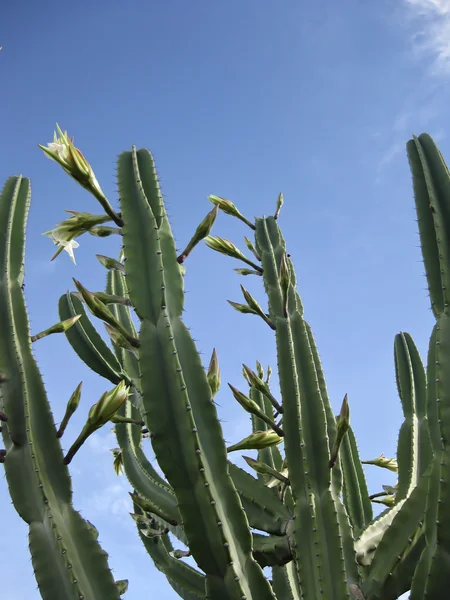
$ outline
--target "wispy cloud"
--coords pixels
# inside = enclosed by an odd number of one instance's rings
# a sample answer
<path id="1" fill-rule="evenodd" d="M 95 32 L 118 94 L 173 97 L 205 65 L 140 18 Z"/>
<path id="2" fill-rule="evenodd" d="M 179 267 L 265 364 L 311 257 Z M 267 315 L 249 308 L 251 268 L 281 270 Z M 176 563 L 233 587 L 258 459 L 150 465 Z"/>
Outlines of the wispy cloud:
<path id="1" fill-rule="evenodd" d="M 435 74 L 450 74 L 450 0 L 404 0 L 410 17 L 412 18 L 414 26 L 413 41 L 413 49 L 420 55 L 430 56 L 432 59 L 432 72 Z"/>

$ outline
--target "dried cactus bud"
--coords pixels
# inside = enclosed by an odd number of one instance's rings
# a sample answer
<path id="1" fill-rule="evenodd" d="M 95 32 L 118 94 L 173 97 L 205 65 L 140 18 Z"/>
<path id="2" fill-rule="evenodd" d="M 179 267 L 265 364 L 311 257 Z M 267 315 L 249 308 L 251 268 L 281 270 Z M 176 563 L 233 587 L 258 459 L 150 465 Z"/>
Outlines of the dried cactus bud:
<path id="1" fill-rule="evenodd" d="M 220 367 L 219 366 L 218 358 L 215 348 L 213 350 L 207 374 L 208 383 L 210 384 L 212 398 L 214 398 L 220 389 L 221 381 Z"/>
<path id="2" fill-rule="evenodd" d="M 111 450 L 114 458 L 113 465 L 113 467 L 116 474 L 119 475 L 123 472 L 123 456 L 122 449 L 120 448 L 115 448 Z"/>
<path id="3" fill-rule="evenodd" d="M 7 422 L 8 421 L 8 417 L 4 412 L 0 410 L 0 421 L 5 422 Z"/>
<path id="4" fill-rule="evenodd" d="M 8 452 L 4 449 L 0 449 L 0 463 L 4 463 L 7 453 Z"/>
<path id="5" fill-rule="evenodd" d="M 227 452 L 232 452 L 237 450 L 252 449 L 258 450 L 270 447 L 278 444 L 283 441 L 283 437 L 279 436 L 274 430 L 267 430 L 263 431 L 257 431 L 251 434 L 239 442 L 227 448 Z"/>

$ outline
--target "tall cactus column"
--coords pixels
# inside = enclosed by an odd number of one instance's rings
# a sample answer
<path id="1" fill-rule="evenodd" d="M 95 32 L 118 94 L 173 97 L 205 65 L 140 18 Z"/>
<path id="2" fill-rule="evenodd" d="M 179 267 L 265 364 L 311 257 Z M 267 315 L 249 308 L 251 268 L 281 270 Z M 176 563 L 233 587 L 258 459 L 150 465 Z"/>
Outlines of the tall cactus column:
<path id="1" fill-rule="evenodd" d="M 275 328 L 276 336 L 280 385 L 283 401 L 283 422 L 285 449 L 294 506 L 294 558 L 297 568 L 304 600 L 332 599 L 339 600 L 350 597 L 349 585 L 360 583 L 355 560 L 352 565 L 345 565 L 343 537 L 351 538 L 349 522 L 339 524 L 337 505 L 340 500 L 332 494 L 331 487 L 330 450 L 327 429 L 327 413 L 324 399 L 321 392 L 307 325 L 303 317 L 303 309 L 300 298 L 295 290 L 295 276 L 292 264 L 286 254 L 284 241 L 274 217 L 256 219 L 256 249 L 261 259 L 265 287 L 269 300 L 269 316 Z"/>
<path id="2" fill-rule="evenodd" d="M 175 492 L 192 556 L 207 575 L 206 594 L 212 600 L 268 599 L 273 597 L 271 587 L 252 555 L 252 539 L 247 520 L 238 495 L 228 473 L 227 453 L 215 406 L 211 400 L 211 391 L 199 356 L 189 332 L 181 319 L 184 298 L 183 281 L 151 154 L 147 151 L 134 149 L 119 156 L 118 179 L 123 222 L 123 235 L 127 285 L 131 301 L 141 322 L 139 337 L 140 347 L 139 352 L 144 411 L 152 437 L 152 445 L 159 463 Z"/>
<path id="3" fill-rule="evenodd" d="M 430 340 L 427 371 L 428 380 L 427 399 L 430 434 L 434 457 L 433 469 L 431 474 L 425 518 L 425 530 L 426 544 L 414 576 L 411 594 L 411 600 L 443 600 L 448 598 L 448 578 L 442 576 L 448 569 L 450 562 L 450 373 L 449 365 L 450 355 L 450 176 L 448 168 L 440 152 L 429 135 L 423 134 L 408 142 L 407 149 L 412 173 L 421 244 L 433 313 L 437 321 Z"/>
<path id="4" fill-rule="evenodd" d="M 2 426 L 2 434 L 6 449 L 4 464 L 9 490 L 16 510 L 29 526 L 29 543 L 35 575 L 43 600 L 118 600 L 120 595 L 108 566 L 106 555 L 96 540 L 96 533 L 72 506 L 71 480 L 67 469 L 40 373 L 32 353 L 28 320 L 23 293 L 25 230 L 31 196 L 29 180 L 21 177 L 12 177 L 6 182 L 0 197 L 0 370 L 3 380 L 0 386 L 0 407 L 9 419 Z"/>

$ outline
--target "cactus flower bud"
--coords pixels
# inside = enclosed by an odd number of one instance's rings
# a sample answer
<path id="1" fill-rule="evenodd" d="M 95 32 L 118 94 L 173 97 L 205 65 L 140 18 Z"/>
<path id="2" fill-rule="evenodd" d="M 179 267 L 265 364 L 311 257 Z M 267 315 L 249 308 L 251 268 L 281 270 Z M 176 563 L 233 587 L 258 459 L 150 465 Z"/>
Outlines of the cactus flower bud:
<path id="1" fill-rule="evenodd" d="M 272 373 L 272 369 L 270 365 L 268 365 L 267 370 L 266 384 L 269 384 Z"/>
<path id="2" fill-rule="evenodd" d="M 274 407 L 279 413 L 283 413 L 283 409 L 282 407 L 272 394 L 268 385 L 266 381 L 265 383 L 262 378 L 264 375 L 261 365 L 257 362 L 257 367 L 260 374 L 259 376 L 254 373 L 250 368 L 245 365 L 243 365 L 245 376 L 250 385 L 258 391 L 263 394 L 267 397 Z M 258 369 L 258 364 L 261 368 L 261 369 Z"/>
<path id="3" fill-rule="evenodd" d="M 265 463 L 246 456 L 241 457 L 246 461 L 249 466 L 254 469 L 257 473 L 265 475 L 267 474 L 270 475 L 279 481 L 288 485 L 290 484 L 289 479 Z"/>
<path id="4" fill-rule="evenodd" d="M 391 507 L 395 505 L 395 496 L 393 495 L 386 495 L 384 496 L 379 498 L 375 498 L 371 500 L 372 502 L 382 504 L 388 507 Z"/>
<path id="5" fill-rule="evenodd" d="M 350 424 L 350 414 L 348 402 L 348 397 L 346 393 L 342 404 L 340 413 L 336 421 L 337 429 L 336 438 L 330 455 L 329 466 L 331 468 L 335 465 L 337 460 L 339 449 L 343 439 L 349 428 Z"/>
<path id="6" fill-rule="evenodd" d="M 238 268 L 233 270 L 239 274 L 244 276 L 253 275 L 261 276 L 262 274 L 262 272 L 251 269 L 243 268 Z"/>
<path id="7" fill-rule="evenodd" d="M 97 254 L 95 256 L 104 267 L 109 270 L 112 269 L 117 270 L 123 273 L 125 273 L 125 269 L 123 264 L 115 259 L 105 256 Z"/>
<path id="8" fill-rule="evenodd" d="M 81 397 L 82 382 L 80 382 L 71 396 L 67 404 L 65 413 L 61 422 L 59 428 L 57 432 L 57 437 L 61 438 L 64 432 L 71 417 L 77 409 L 79 405 Z"/>
<path id="9" fill-rule="evenodd" d="M 255 247 L 251 240 L 245 236 L 244 239 L 247 247 L 254 255 L 259 262 L 261 259 L 257 252 Z"/>
<path id="10" fill-rule="evenodd" d="M 207 375 L 208 382 L 211 390 L 212 400 L 216 395 L 220 389 L 221 381 L 221 377 L 220 370 L 217 353 L 214 348 L 212 354 L 210 361 L 208 370 Z"/>
<path id="11" fill-rule="evenodd" d="M 241 285 L 241 289 L 245 299 L 253 313 L 259 315 L 271 328 L 271 329 L 275 330 L 275 326 L 270 319 L 263 310 L 259 304 L 247 290 Z"/>
<path id="12" fill-rule="evenodd" d="M 239 442 L 227 448 L 227 452 L 232 452 L 237 450 L 252 449 L 258 450 L 270 447 L 279 444 L 283 441 L 283 437 L 279 436 L 274 430 L 266 430 L 264 431 L 258 431 L 254 432 Z"/>
<path id="13" fill-rule="evenodd" d="M 264 370 L 261 363 L 257 359 L 256 364 L 256 370 L 259 378 L 262 379 L 264 378 Z"/>
<path id="14" fill-rule="evenodd" d="M 217 216 L 218 208 L 216 207 L 211 211 L 210 211 L 199 225 L 196 230 L 193 236 L 182 253 L 181 253 L 177 259 L 179 264 L 182 264 L 192 251 L 197 244 L 208 236 L 209 236 Z"/>
<path id="15" fill-rule="evenodd" d="M 113 343 L 113 344 L 130 352 L 132 352 L 139 360 L 139 352 L 138 348 L 139 342 L 136 338 L 134 345 L 130 343 L 129 339 L 125 338 L 116 328 L 112 326 L 107 323 L 104 323 L 105 328 Z"/>
<path id="16" fill-rule="evenodd" d="M 78 437 L 69 450 L 64 460 L 64 464 L 69 464 L 76 453 L 89 436 L 108 422 L 115 414 L 127 399 L 129 392 L 129 387 L 122 381 L 109 392 L 105 392 L 98 401 L 89 410 L 87 421 Z"/>
<path id="17" fill-rule="evenodd" d="M 277 199 L 276 210 L 274 217 L 276 221 L 278 219 L 280 212 L 284 202 L 284 198 L 282 193 L 280 193 Z"/>
<path id="18" fill-rule="evenodd" d="M 5 462 L 6 454 L 7 456 L 7 451 L 4 449 L 0 449 L 0 464 Z"/>
<path id="19" fill-rule="evenodd" d="M 205 239 L 206 245 L 213 250 L 236 259 L 240 260 L 244 262 L 259 272 L 263 272 L 262 271 L 261 267 L 254 263 L 245 256 L 232 242 L 223 238 L 210 236 L 208 235 Z"/>
<path id="20" fill-rule="evenodd" d="M 219 208 L 226 214 L 233 216 L 239 219 L 246 224 L 252 229 L 255 230 L 255 225 L 245 218 L 231 201 L 214 195 L 209 195 L 208 199 Z"/>
<path id="21" fill-rule="evenodd" d="M 132 492 L 134 493 L 129 493 L 132 500 L 142 511 L 156 515 L 170 524 L 176 526 L 178 525 L 178 521 L 171 518 L 155 504 L 150 500 L 146 498 L 145 499 L 136 492 Z"/>
<path id="22" fill-rule="evenodd" d="M 279 436 L 283 436 L 283 432 L 279 426 L 273 422 L 273 421 L 259 406 L 255 401 L 245 395 L 230 384 L 228 384 L 235 398 L 244 409 L 248 412 L 255 415 L 270 426 Z"/>
<path id="23" fill-rule="evenodd" d="M 382 454 L 377 458 L 372 460 L 364 461 L 360 461 L 364 464 L 374 465 L 383 468 L 385 468 L 393 472 L 398 472 L 398 464 L 396 459 L 392 458 L 386 458 L 384 454 Z"/>
<path id="24" fill-rule="evenodd" d="M 115 317 L 113 314 L 103 302 L 91 292 L 86 289 L 80 282 L 73 278 L 73 280 L 82 297 L 92 314 L 115 328 L 119 332 L 129 341 L 131 345 L 137 347 L 138 342 Z"/>
<path id="25" fill-rule="evenodd" d="M 74 146 L 73 142 L 73 138 L 69 138 L 67 132 L 63 132 L 57 124 L 56 126 L 58 132 L 54 132 L 53 142 L 48 143 L 47 146 L 39 145 L 48 158 L 55 161 L 60 164 L 64 171 L 68 174 L 84 188 L 94 195 L 103 207 L 106 213 L 121 227 L 122 221 L 114 211 L 109 203 L 98 182 L 91 166 L 79 149 Z"/>
<path id="26" fill-rule="evenodd" d="M 288 308 L 288 296 L 289 288 L 291 284 L 291 274 L 287 259 L 286 253 L 284 253 L 281 260 L 280 267 L 280 285 L 282 293 L 283 301 L 283 308 L 285 316 L 287 316 Z"/>
<path id="27" fill-rule="evenodd" d="M 96 426 L 97 429 L 107 423 L 124 403 L 129 395 L 129 388 L 123 380 L 111 390 L 103 394 L 97 403 L 92 406 L 88 415 L 88 422 L 92 425 Z"/>
<path id="28" fill-rule="evenodd" d="M 121 228 L 106 226 L 97 226 L 92 228 L 88 230 L 88 233 L 94 236 L 103 238 L 108 237 L 115 234 L 118 235 L 122 235 L 122 230 Z"/>
<path id="29" fill-rule="evenodd" d="M 8 421 L 8 417 L 4 412 L 0 410 L 0 421 L 5 422 L 7 422 Z"/>
<path id="30" fill-rule="evenodd" d="M 126 579 L 122 580 L 118 580 L 114 582 L 117 588 L 117 590 L 120 596 L 121 596 L 126 593 L 127 589 L 128 591 L 129 581 Z"/>
<path id="31" fill-rule="evenodd" d="M 56 324 L 45 330 L 35 335 L 31 336 L 31 341 L 34 342 L 47 336 L 56 333 L 63 333 L 69 330 L 81 317 L 81 315 L 76 315 Z"/>

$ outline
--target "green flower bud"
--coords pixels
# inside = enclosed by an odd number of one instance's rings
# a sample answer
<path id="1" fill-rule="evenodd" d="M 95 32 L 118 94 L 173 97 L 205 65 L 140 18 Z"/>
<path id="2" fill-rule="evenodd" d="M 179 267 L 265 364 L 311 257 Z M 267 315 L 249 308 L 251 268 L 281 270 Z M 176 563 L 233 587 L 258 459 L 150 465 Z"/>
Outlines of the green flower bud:
<path id="1" fill-rule="evenodd" d="M 77 409 L 79 405 L 81 397 L 81 391 L 83 382 L 80 382 L 71 396 L 67 404 L 65 413 L 57 432 L 57 437 L 61 438 L 64 432 L 71 417 Z"/>
<path id="2" fill-rule="evenodd" d="M 217 206 L 225 213 L 229 215 L 234 216 L 242 221 L 248 225 L 251 229 L 255 230 L 255 226 L 243 216 L 237 208 L 231 201 L 211 194 L 208 198 L 211 202 Z"/>
<path id="3" fill-rule="evenodd" d="M 383 468 L 387 469 L 393 472 L 398 472 L 398 464 L 396 459 L 392 458 L 386 458 L 384 454 L 382 454 L 377 458 L 372 460 L 364 461 L 360 461 L 364 464 L 368 464 L 377 466 Z"/>
<path id="4" fill-rule="evenodd" d="M 123 273 L 125 273 L 125 269 L 123 264 L 115 259 L 105 256 L 97 254 L 95 256 L 104 267 L 109 270 L 112 269 L 117 270 Z"/>
<path id="5" fill-rule="evenodd" d="M 88 233 L 94 236 L 103 238 L 108 237 L 112 235 L 122 235 L 122 230 L 121 228 L 105 226 L 100 226 L 94 227 L 88 230 Z"/>
<path id="6" fill-rule="evenodd" d="M 180 264 L 182 264 L 192 251 L 195 246 L 201 241 L 207 237 L 211 231 L 217 216 L 218 208 L 216 207 L 211 211 L 209 212 L 197 228 L 193 236 L 189 242 L 184 250 L 177 259 Z"/>
<path id="7" fill-rule="evenodd" d="M 280 482 L 289 485 L 289 479 L 265 463 L 254 459 L 250 457 L 243 456 L 243 458 L 251 468 L 252 468 L 258 473 L 265 475 L 267 474 L 272 476 Z"/>
<path id="8" fill-rule="evenodd" d="M 270 319 L 263 310 L 259 304 L 247 290 L 241 285 L 241 289 L 245 299 L 253 313 L 259 315 L 271 328 L 271 329 L 275 330 L 275 326 Z"/>
<path id="9" fill-rule="evenodd" d="M 261 259 L 257 252 L 255 247 L 254 245 L 249 238 L 245 237 L 244 238 L 245 242 L 247 247 L 254 255 L 259 262 Z"/>
<path id="10" fill-rule="evenodd" d="M 208 382 L 210 386 L 212 396 L 212 400 L 214 398 L 220 389 L 221 381 L 220 367 L 219 366 L 218 357 L 215 349 L 213 349 L 212 355 L 210 361 L 208 370 L 207 375 Z"/>
<path id="11" fill-rule="evenodd" d="M 116 318 L 113 314 L 103 302 L 91 292 L 86 289 L 80 282 L 73 278 L 73 280 L 84 301 L 93 315 L 112 326 L 124 336 L 132 345 L 136 345 L 136 340 Z"/>
<path id="12" fill-rule="evenodd" d="M 205 240 L 206 245 L 212 249 L 218 252 L 237 259 L 242 261 L 251 266 L 251 267 L 259 272 L 262 272 L 262 268 L 248 259 L 246 257 L 233 243 L 228 240 L 219 237 L 207 236 Z"/>
<path id="13" fill-rule="evenodd" d="M 76 453 L 89 436 L 109 421 L 115 414 L 127 399 L 129 392 L 129 387 L 122 381 L 110 391 L 103 394 L 97 403 L 94 404 L 89 411 L 87 421 L 78 437 L 69 450 L 64 460 L 64 464 L 69 464 Z"/>
<path id="14" fill-rule="evenodd" d="M 63 333 L 69 330 L 81 317 L 81 315 L 76 315 L 56 324 L 45 330 L 35 335 L 31 336 L 31 341 L 34 342 L 55 333 Z"/>
<path id="15" fill-rule="evenodd" d="M 128 589 L 129 581 L 125 579 L 126 580 L 119 580 L 115 581 L 115 584 L 117 588 L 119 595 L 121 595 L 125 594 Z"/>
<path id="16" fill-rule="evenodd" d="M 251 269 L 242 268 L 241 268 L 234 269 L 234 271 L 239 274 L 244 276 L 253 275 L 261 276 L 262 274 L 262 272 Z"/>
<path id="17" fill-rule="evenodd" d="M 130 352 L 132 352 L 139 360 L 139 352 L 138 348 L 139 346 L 139 342 L 136 338 L 133 346 L 128 339 L 122 333 L 112 326 L 107 323 L 104 323 L 105 328 L 112 341 L 114 345 Z"/>
<path id="18" fill-rule="evenodd" d="M 275 220 L 278 219 L 280 212 L 281 209 L 284 202 L 284 198 L 282 193 L 280 193 L 277 200 L 276 211 L 274 216 Z"/>
<path id="19" fill-rule="evenodd" d="M 56 124 L 58 134 L 54 132 L 53 142 L 48 143 L 47 146 L 39 145 L 48 158 L 55 161 L 60 164 L 65 171 L 83 187 L 91 193 L 100 203 L 106 212 L 118 225 L 122 226 L 122 221 L 114 211 L 109 203 L 100 186 L 96 178 L 92 168 L 79 149 L 74 146 L 73 142 L 73 138 L 69 138 L 67 132 L 63 132 Z"/>
<path id="20" fill-rule="evenodd" d="M 283 441 L 283 437 L 279 436 L 274 430 L 266 430 L 264 431 L 258 431 L 254 432 L 239 442 L 227 448 L 227 452 L 232 452 L 237 450 L 252 449 L 258 450 L 270 447 L 279 444 Z"/>

